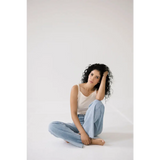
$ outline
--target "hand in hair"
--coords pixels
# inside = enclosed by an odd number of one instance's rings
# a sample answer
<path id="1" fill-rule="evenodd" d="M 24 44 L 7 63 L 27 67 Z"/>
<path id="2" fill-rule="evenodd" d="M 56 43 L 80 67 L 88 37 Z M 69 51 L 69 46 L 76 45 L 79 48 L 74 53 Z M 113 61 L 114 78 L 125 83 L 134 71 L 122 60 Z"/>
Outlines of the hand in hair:
<path id="1" fill-rule="evenodd" d="M 103 74 L 103 76 L 107 76 L 108 75 L 108 71 L 105 71 Z"/>

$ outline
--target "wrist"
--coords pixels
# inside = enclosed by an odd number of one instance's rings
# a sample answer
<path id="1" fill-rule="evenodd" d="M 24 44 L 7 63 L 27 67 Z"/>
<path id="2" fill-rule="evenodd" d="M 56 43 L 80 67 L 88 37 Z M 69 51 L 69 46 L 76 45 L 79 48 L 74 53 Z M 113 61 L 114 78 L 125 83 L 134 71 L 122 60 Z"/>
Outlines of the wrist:
<path id="1" fill-rule="evenodd" d="M 81 134 L 86 134 L 86 132 L 85 131 L 81 131 L 80 134 L 83 135 Z"/>
<path id="2" fill-rule="evenodd" d="M 103 74 L 103 77 L 101 78 L 105 77 L 106 79 L 107 75 L 108 74 Z"/>

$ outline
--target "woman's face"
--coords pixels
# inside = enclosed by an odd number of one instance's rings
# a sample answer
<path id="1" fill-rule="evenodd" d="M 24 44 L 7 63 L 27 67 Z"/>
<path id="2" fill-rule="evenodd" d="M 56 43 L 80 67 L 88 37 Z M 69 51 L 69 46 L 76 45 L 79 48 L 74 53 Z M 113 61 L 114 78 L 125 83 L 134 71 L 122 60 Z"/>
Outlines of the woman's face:
<path id="1" fill-rule="evenodd" d="M 92 70 L 88 77 L 88 83 L 93 84 L 95 86 L 100 80 L 100 72 L 97 70 Z"/>

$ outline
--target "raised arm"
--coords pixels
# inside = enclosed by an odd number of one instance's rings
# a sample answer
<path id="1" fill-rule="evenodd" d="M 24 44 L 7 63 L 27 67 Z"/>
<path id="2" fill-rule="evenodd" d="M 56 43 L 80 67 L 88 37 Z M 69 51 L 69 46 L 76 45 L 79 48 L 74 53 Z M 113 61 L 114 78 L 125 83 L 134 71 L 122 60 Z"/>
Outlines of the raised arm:
<path id="1" fill-rule="evenodd" d="M 103 99 L 105 95 L 105 91 L 106 79 L 108 72 L 107 70 L 106 72 L 104 72 L 101 82 L 99 89 L 96 93 L 96 99 L 101 100 L 99 101 L 103 100 Z"/>

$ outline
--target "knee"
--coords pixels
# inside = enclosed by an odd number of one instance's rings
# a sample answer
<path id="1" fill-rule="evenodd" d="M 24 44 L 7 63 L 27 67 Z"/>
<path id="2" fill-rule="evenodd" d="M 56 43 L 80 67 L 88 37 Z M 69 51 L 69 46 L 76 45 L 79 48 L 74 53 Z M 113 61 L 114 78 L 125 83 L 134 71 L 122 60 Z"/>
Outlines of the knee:
<path id="1" fill-rule="evenodd" d="M 60 122 L 58 121 L 54 121 L 50 123 L 48 127 L 49 132 L 55 132 L 53 131 L 57 130 L 57 128 Z"/>
<path id="2" fill-rule="evenodd" d="M 104 109 L 104 105 L 101 101 L 96 99 L 97 100 L 94 100 L 92 104 L 94 105 L 97 110 L 99 108 Z"/>
<path id="3" fill-rule="evenodd" d="M 97 104 L 102 104 L 102 102 L 100 100 L 96 99 L 92 102 L 96 104 L 99 103 Z"/>
<path id="4" fill-rule="evenodd" d="M 102 101 L 95 99 L 97 100 L 92 101 L 94 102 L 92 103 L 100 106 L 104 106 L 102 102 Z"/>

